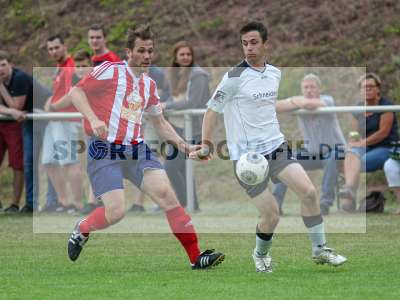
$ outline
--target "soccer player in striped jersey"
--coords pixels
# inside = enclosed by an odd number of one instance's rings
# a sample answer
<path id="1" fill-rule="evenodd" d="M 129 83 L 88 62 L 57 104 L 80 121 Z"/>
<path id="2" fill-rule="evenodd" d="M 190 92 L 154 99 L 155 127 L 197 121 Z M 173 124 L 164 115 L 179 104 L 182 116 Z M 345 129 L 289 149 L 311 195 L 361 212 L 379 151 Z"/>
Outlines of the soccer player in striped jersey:
<path id="1" fill-rule="evenodd" d="M 137 30 L 129 30 L 126 47 L 128 61 L 117 63 L 106 62 L 97 67 L 74 87 L 70 94 L 74 105 L 84 116 L 84 129 L 89 138 L 88 153 L 88 173 L 95 196 L 102 199 L 104 206 L 97 208 L 77 224 L 68 241 L 68 255 L 73 262 L 77 259 L 91 232 L 103 229 L 121 220 L 125 214 L 125 206 L 123 182 L 124 177 L 132 182 L 145 193 L 164 210 L 171 230 L 186 251 L 193 269 L 202 269 L 218 265 L 224 258 L 224 254 L 212 250 L 200 251 L 196 232 L 190 217 L 180 205 L 166 175 L 162 165 L 143 141 L 141 130 L 142 113 L 147 112 L 160 137 L 175 144 L 182 151 L 187 153 L 196 150 L 198 146 L 188 144 L 178 136 L 171 126 L 163 117 L 155 82 L 144 72 L 150 65 L 153 53 L 153 39 L 149 26 L 141 26 Z"/>
<path id="2" fill-rule="evenodd" d="M 216 124 L 218 114 L 223 112 L 230 159 L 234 161 L 234 166 L 241 155 L 250 151 L 255 151 L 265 156 L 269 163 L 269 174 L 265 181 L 255 186 L 246 185 L 239 180 L 240 185 L 244 188 L 257 208 L 261 217 L 256 229 L 256 245 L 252 255 L 258 272 L 272 272 L 272 260 L 270 255 L 273 233 L 279 221 L 279 210 L 275 200 L 267 188 L 269 177 L 275 182 L 279 180 L 283 182 L 301 197 L 301 211 L 304 223 L 309 231 L 312 244 L 312 255 L 315 262 L 337 266 L 345 262 L 346 258 L 338 254 L 326 246 L 326 241 L 323 221 L 318 203 L 316 190 L 301 165 L 291 156 L 291 152 L 280 129 L 276 115 L 276 111 L 285 111 L 299 108 L 303 104 L 289 100 L 276 102 L 281 76 L 280 70 L 266 62 L 267 46 L 267 29 L 261 22 L 250 22 L 240 30 L 240 37 L 245 59 L 242 63 L 225 74 L 208 104 L 208 108 L 204 116 L 202 132 L 202 148 L 189 154 L 191 158 L 198 159 L 210 159 L 212 154 L 209 150 L 209 144 L 212 140 L 212 134 Z"/>

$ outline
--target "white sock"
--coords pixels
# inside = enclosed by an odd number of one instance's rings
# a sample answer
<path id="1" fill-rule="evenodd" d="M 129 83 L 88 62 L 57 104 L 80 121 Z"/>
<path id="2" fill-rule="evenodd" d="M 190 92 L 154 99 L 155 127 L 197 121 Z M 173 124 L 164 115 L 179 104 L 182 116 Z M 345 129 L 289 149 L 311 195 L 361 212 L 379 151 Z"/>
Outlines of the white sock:
<path id="1" fill-rule="evenodd" d="M 256 246 L 254 250 L 254 252 L 255 256 L 260 257 L 264 257 L 269 251 L 272 245 L 272 238 L 269 240 L 264 240 L 260 238 L 256 235 Z"/>
<path id="2" fill-rule="evenodd" d="M 312 252 L 313 256 L 317 254 L 326 243 L 326 238 L 325 233 L 324 224 L 323 222 L 319 224 L 312 227 L 308 228 L 311 242 L 312 242 Z"/>

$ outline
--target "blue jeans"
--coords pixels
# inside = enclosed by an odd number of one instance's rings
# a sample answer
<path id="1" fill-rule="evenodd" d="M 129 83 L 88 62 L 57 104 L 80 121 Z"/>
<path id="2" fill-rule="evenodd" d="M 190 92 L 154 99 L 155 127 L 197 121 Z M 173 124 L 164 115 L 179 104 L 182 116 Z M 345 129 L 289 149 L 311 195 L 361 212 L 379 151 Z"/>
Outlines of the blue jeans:
<path id="1" fill-rule="evenodd" d="M 337 161 L 343 159 L 343 153 L 340 153 L 333 150 L 322 155 L 321 156 L 317 155 L 315 156 L 304 149 L 292 154 L 297 158 L 298 162 L 302 165 L 305 170 L 309 170 L 324 169 L 322 182 L 321 193 L 320 205 L 328 206 L 332 205 L 335 199 L 335 192 L 337 181 L 337 177 L 338 173 L 337 168 Z M 273 195 L 277 201 L 280 209 L 282 206 L 287 189 L 287 186 L 281 182 L 274 185 Z"/>
<path id="2" fill-rule="evenodd" d="M 373 148 L 369 147 L 363 148 L 365 147 L 352 147 L 349 151 L 355 154 L 360 158 L 361 162 L 361 172 L 372 172 L 383 169 L 384 164 L 389 157 L 389 153 L 390 149 L 389 147 L 377 147 Z"/>
<path id="3" fill-rule="evenodd" d="M 38 192 L 33 190 L 37 184 L 34 184 L 34 180 L 33 171 L 34 168 L 33 163 L 34 162 L 33 155 L 33 121 L 25 121 L 23 125 L 23 142 L 24 164 L 25 190 L 26 196 L 25 203 L 32 208 L 37 207 L 37 200 L 34 204 L 34 193 Z"/>
<path id="4" fill-rule="evenodd" d="M 37 121 L 34 126 L 32 121 L 25 121 L 23 125 L 24 156 L 24 170 L 25 184 L 26 198 L 25 200 L 27 205 L 37 210 L 38 202 L 39 189 L 38 182 L 38 163 L 40 160 L 40 151 L 42 144 L 42 138 L 44 131 L 43 122 Z M 49 179 L 48 181 L 47 204 L 57 204 L 57 195 Z"/>

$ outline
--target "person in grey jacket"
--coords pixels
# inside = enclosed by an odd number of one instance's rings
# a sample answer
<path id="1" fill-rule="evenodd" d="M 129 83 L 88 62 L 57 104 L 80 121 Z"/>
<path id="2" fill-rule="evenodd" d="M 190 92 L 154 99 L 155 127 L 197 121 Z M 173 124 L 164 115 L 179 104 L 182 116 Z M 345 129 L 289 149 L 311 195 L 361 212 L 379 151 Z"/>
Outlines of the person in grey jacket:
<path id="1" fill-rule="evenodd" d="M 304 140 L 304 147 L 298 151 L 294 155 L 305 170 L 323 169 L 320 204 L 321 213 L 325 215 L 329 214 L 329 208 L 333 203 L 335 199 L 335 192 L 338 172 L 337 167 L 339 161 L 344 159 L 345 145 L 346 143 L 338 121 L 335 114 L 316 114 L 312 115 L 300 115 L 298 118 L 299 124 Z M 299 107 L 313 110 L 319 107 L 327 107 L 336 105 L 332 96 L 320 94 L 321 82 L 319 77 L 313 74 L 307 74 L 301 82 L 302 96 L 290 98 L 293 100 L 298 97 L 298 103 L 302 103 L 302 107 Z M 281 210 L 287 188 L 284 183 L 279 183 L 275 185 L 273 193 Z"/>
<path id="2" fill-rule="evenodd" d="M 205 108 L 207 102 L 210 97 L 209 80 L 209 74 L 195 63 L 193 47 L 187 41 L 180 41 L 173 47 L 173 60 L 169 75 L 171 91 L 171 96 L 169 100 L 162 104 L 164 110 L 179 110 Z M 174 149 L 174 153 L 178 155 L 172 155 L 171 159 L 166 160 L 165 167 L 167 173 L 182 206 L 186 206 L 187 202 L 186 195 L 186 188 L 185 155 Z M 192 130 L 194 143 L 200 143 L 201 137 L 202 116 L 197 116 L 193 118 L 193 125 Z M 182 117 L 174 117 L 170 116 L 169 120 L 178 134 L 184 137 L 184 121 Z M 195 201 L 195 210 L 199 209 L 197 198 L 196 188 L 194 195 Z"/>

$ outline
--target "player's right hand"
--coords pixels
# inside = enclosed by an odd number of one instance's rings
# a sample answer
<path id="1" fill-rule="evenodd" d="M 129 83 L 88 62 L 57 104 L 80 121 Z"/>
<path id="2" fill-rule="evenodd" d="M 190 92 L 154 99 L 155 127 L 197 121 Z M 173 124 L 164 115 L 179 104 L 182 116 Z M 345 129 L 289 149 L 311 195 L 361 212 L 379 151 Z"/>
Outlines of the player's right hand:
<path id="1" fill-rule="evenodd" d="M 210 151 L 210 149 L 208 145 L 203 144 L 200 149 L 196 150 L 189 153 L 189 158 L 198 161 L 208 161 L 212 159 L 212 151 Z"/>
<path id="2" fill-rule="evenodd" d="M 98 119 L 96 119 L 90 122 L 93 133 L 95 136 L 100 138 L 104 140 L 108 139 L 107 138 L 108 129 L 105 123 L 105 122 L 102 121 Z"/>

